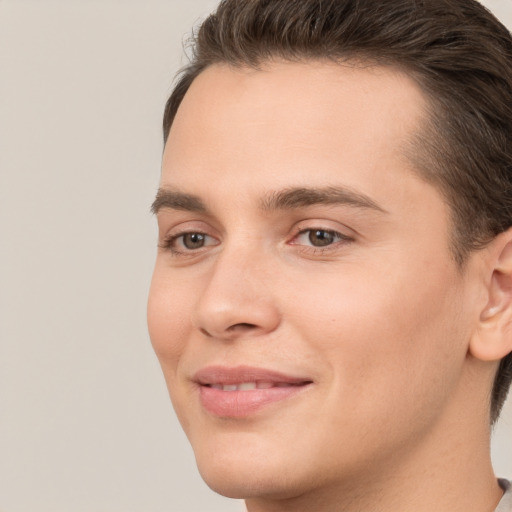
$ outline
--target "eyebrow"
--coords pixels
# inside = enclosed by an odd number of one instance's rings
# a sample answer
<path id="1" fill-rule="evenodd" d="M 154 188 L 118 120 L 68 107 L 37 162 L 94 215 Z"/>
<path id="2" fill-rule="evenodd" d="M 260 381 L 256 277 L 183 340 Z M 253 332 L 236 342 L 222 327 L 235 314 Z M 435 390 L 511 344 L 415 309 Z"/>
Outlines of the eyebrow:
<path id="1" fill-rule="evenodd" d="M 202 200 L 197 196 L 180 192 L 179 191 L 162 188 L 159 189 L 151 206 L 151 213 L 156 214 L 163 208 L 178 210 L 188 211 L 205 214 L 209 212 Z"/>
<path id="2" fill-rule="evenodd" d="M 377 211 L 381 213 L 387 213 L 385 209 L 368 196 L 343 187 L 325 187 L 323 188 L 291 188 L 275 192 L 270 195 L 262 201 L 262 208 L 267 211 L 282 210 L 291 210 L 316 205 L 345 205 L 357 208 L 368 209 Z"/>
<path id="3" fill-rule="evenodd" d="M 273 192 L 263 199 L 260 204 L 261 209 L 268 212 L 279 210 L 291 210 L 316 205 L 346 205 L 352 207 L 372 210 L 383 213 L 388 212 L 368 196 L 343 187 L 332 187 L 316 188 L 296 187 Z M 151 207 L 151 213 L 156 214 L 163 208 L 193 212 L 205 214 L 209 213 L 208 209 L 202 200 L 197 196 L 166 188 L 160 188 Z"/>

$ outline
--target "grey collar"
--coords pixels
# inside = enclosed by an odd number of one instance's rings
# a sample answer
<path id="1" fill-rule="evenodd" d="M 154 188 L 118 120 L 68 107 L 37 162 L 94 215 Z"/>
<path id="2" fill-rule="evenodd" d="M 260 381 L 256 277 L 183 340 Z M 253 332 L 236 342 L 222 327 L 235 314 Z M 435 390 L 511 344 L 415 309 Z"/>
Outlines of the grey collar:
<path id="1" fill-rule="evenodd" d="M 499 478 L 498 482 L 500 486 L 504 491 L 504 495 L 495 511 L 496 512 L 512 512 L 512 485 L 508 480 L 500 479 Z"/>

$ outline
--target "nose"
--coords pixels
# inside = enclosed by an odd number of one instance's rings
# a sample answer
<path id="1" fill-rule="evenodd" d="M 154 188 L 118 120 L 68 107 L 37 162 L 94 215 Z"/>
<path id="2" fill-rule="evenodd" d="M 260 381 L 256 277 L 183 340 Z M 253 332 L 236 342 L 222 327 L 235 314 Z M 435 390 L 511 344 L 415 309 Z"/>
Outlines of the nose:
<path id="1" fill-rule="evenodd" d="M 275 276 L 268 266 L 262 264 L 262 260 L 255 255 L 231 253 L 225 251 L 219 255 L 209 271 L 205 287 L 202 291 L 195 308 L 192 319 L 194 326 L 207 336 L 221 340 L 229 341 L 241 338 L 262 336 L 275 330 L 279 325 L 281 316 L 275 300 L 273 283 Z"/>

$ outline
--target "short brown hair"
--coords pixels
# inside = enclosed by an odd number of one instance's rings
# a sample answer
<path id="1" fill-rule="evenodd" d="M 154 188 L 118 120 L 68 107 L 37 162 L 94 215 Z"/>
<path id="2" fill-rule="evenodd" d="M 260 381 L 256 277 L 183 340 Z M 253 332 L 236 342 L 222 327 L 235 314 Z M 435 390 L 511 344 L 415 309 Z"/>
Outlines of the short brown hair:
<path id="1" fill-rule="evenodd" d="M 193 80 L 207 67 L 217 63 L 257 68 L 263 63 L 275 58 L 296 61 L 319 59 L 356 62 L 398 67 L 414 78 L 429 100 L 430 113 L 408 154 L 423 178 L 437 186 L 450 206 L 454 223 L 452 249 L 457 263 L 462 267 L 470 251 L 482 248 L 497 235 L 512 226 L 512 37 L 506 28 L 485 8 L 475 0 L 244 0 L 223 0 L 215 12 L 204 21 L 192 41 L 192 56 L 190 62 L 182 71 L 165 108 L 163 127 L 165 141 L 180 104 Z M 512 380 L 512 352 L 501 361 L 492 392 L 491 405 L 491 422 L 498 418 Z"/>

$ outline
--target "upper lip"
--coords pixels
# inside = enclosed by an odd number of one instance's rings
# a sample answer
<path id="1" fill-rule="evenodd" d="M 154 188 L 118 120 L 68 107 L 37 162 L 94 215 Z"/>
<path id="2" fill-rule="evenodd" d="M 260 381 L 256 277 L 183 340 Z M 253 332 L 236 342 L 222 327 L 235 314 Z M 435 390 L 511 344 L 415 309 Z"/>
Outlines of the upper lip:
<path id="1" fill-rule="evenodd" d="M 260 381 L 277 383 L 294 384 L 298 385 L 310 383 L 313 381 L 306 377 L 289 375 L 276 371 L 268 369 L 246 366 L 227 367 L 221 366 L 210 366 L 202 369 L 195 373 L 193 380 L 201 385 L 223 384 L 230 385 Z"/>

